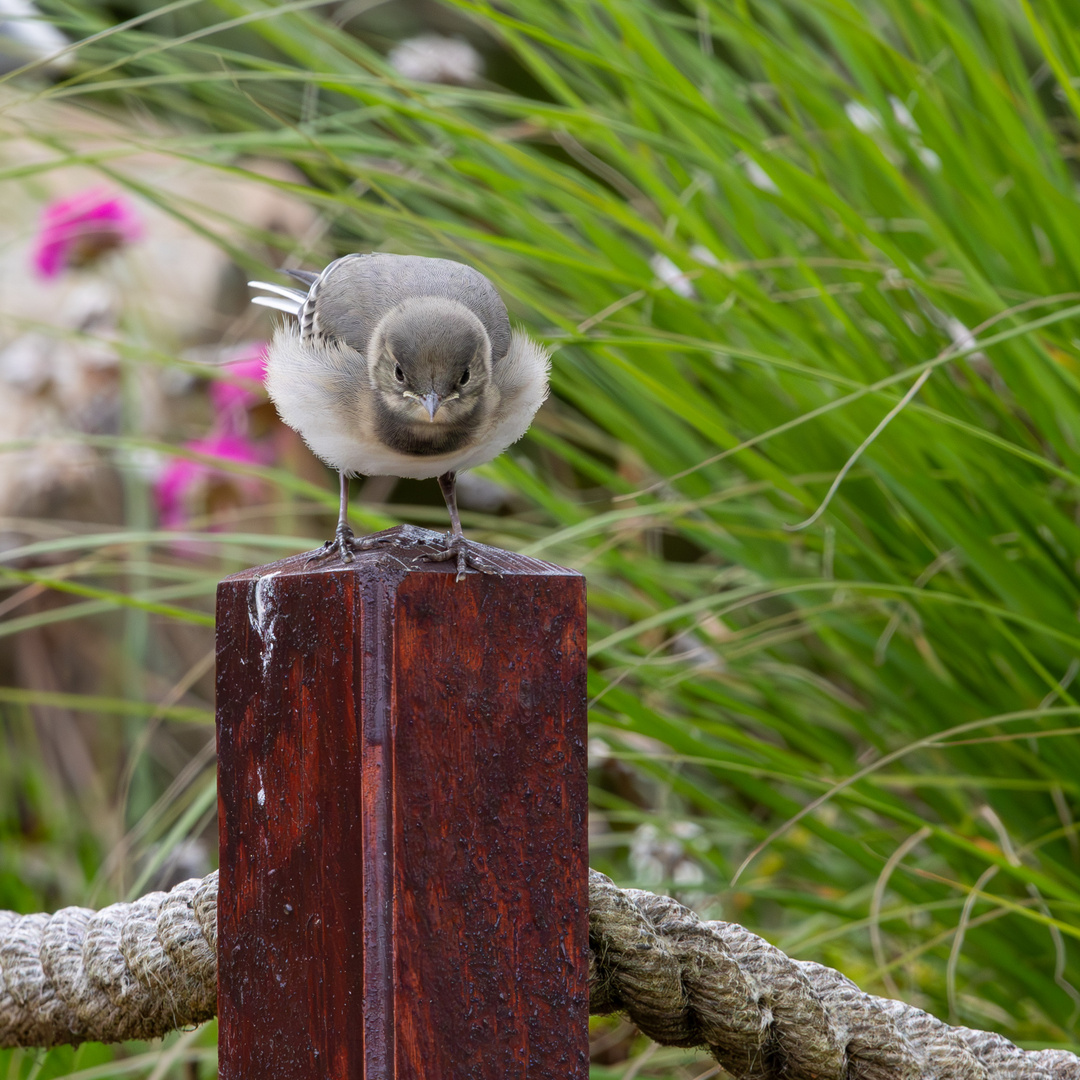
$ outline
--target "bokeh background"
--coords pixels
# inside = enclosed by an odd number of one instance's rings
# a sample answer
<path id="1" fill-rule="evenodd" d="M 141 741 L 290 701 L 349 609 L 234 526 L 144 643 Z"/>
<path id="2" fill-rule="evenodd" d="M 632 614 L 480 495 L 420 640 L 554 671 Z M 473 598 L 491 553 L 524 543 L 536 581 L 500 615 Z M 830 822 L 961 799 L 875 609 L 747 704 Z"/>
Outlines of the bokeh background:
<path id="1" fill-rule="evenodd" d="M 3 0 L 0 12 L 0 702 L 0 907 L 26 912 L 109 902 L 206 873 L 216 865 L 212 597 L 220 576 L 316 545 L 333 531 L 334 480 L 274 414 L 261 389 L 262 354 L 274 317 L 250 305 L 245 280 L 367 249 L 453 258 L 478 266 L 505 295 L 513 319 L 553 349 L 553 393 L 525 440 L 460 483 L 464 525 L 473 537 L 582 569 L 590 589 L 591 863 L 621 883 L 671 893 L 707 916 L 740 922 L 796 956 L 836 966 L 864 988 L 1039 1048 L 1080 1043 L 1080 621 L 1080 33 L 1065 0 L 480 0 L 347 2 Z M 206 1080 L 216 1074 L 212 1023 L 153 1044 L 0 1053 L 0 1076 Z M 622 1021 L 594 1021 L 595 1080 L 711 1077 L 707 1056 L 655 1047 Z M 366 478 L 352 507 L 356 529 L 446 522 L 436 484 Z"/>

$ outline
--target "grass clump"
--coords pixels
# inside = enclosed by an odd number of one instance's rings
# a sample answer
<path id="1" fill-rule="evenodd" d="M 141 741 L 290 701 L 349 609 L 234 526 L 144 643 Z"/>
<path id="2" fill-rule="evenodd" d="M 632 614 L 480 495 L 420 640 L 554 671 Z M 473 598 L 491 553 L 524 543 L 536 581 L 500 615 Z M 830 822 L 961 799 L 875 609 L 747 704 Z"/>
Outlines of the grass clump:
<path id="1" fill-rule="evenodd" d="M 460 258 L 491 276 L 519 319 L 553 346 L 553 397 L 523 444 L 479 472 L 507 493 L 501 512 L 465 515 L 476 537 L 583 568 L 590 585 L 594 864 L 622 881 L 677 892 L 710 915 L 740 921 L 791 952 L 839 967 L 869 991 L 902 997 L 951 1020 L 1044 1045 L 1077 1046 L 1080 757 L 1078 562 L 1080 551 L 1080 300 L 1077 247 L 1078 44 L 1061 4 L 842 2 L 455 2 L 510 76 L 463 88 L 402 79 L 363 22 L 348 35 L 312 6 L 222 0 L 175 7 L 179 30 L 159 15 L 118 30 L 92 6 L 55 7 L 60 24 L 88 39 L 69 74 L 37 92 L 51 105 L 143 118 L 95 167 L 167 215 L 214 234 L 214 210 L 158 191 L 129 168 L 144 149 L 295 199 L 313 210 L 320 226 L 287 244 L 286 258 L 312 266 L 341 251 L 376 249 Z M 175 593 L 133 587 L 131 566 L 93 593 L 75 561 L 11 581 L 81 584 L 81 601 L 128 606 L 164 634 L 174 596 L 192 597 L 197 624 L 223 561 L 206 558 Z M 264 470 L 277 501 L 272 534 L 323 536 L 307 512 L 319 475 L 297 482 L 281 458 Z M 230 257 L 254 270 L 281 236 L 229 220 Z M 145 517 L 116 557 L 140 551 L 154 580 L 177 566 Z M 435 519 L 418 491 L 403 487 L 369 522 Z M 41 171 L 64 169 L 89 152 L 56 131 L 32 134 L 53 152 Z M 234 564 L 264 559 L 239 527 L 217 535 Z M 655 1055 L 640 1075 L 681 1076 L 683 1057 Z M 255 160 L 287 161 L 295 172 L 268 176 Z M 152 696 L 137 678 L 116 694 Z M 151 775 L 144 798 L 160 796 L 161 774 Z"/>

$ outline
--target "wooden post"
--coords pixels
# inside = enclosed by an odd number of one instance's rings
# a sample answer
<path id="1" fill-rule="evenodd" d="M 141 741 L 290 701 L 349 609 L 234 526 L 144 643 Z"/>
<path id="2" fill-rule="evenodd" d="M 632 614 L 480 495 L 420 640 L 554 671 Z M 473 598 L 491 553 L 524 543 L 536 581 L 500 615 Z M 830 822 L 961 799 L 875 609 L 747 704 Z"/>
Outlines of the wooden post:
<path id="1" fill-rule="evenodd" d="M 217 607 L 217 713 L 219 765 L 220 886 L 218 919 L 220 1076 L 225 1080 L 585 1080 L 588 1074 L 587 889 L 585 715 L 585 586 L 580 574 L 531 559 L 483 547 L 506 576 L 471 574 L 457 584 L 450 564 L 414 564 L 401 548 L 361 554 L 349 565 L 297 557 L 234 575 L 219 585 Z"/>

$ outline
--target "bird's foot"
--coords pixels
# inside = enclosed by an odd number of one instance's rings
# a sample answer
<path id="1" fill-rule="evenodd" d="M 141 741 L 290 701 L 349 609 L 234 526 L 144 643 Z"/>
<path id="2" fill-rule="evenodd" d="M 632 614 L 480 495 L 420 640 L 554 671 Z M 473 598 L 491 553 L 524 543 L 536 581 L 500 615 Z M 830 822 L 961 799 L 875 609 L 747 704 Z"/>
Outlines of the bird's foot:
<path id="1" fill-rule="evenodd" d="M 442 549 L 432 553 L 424 553 L 418 556 L 421 561 L 440 562 L 456 560 L 456 581 L 460 582 L 465 576 L 467 568 L 478 572 L 495 576 L 502 576 L 502 569 L 484 557 L 468 539 L 459 533 L 439 534 L 438 546 Z"/>
<path id="2" fill-rule="evenodd" d="M 309 557 L 307 564 L 325 558 L 337 558 L 346 563 L 352 561 L 356 553 L 375 549 L 387 542 L 387 538 L 378 535 L 357 538 L 349 525 L 338 525 L 334 538 L 326 541 L 323 546 Z"/>
<path id="3" fill-rule="evenodd" d="M 322 547 L 309 556 L 308 563 L 323 559 L 337 558 L 346 563 L 351 562 L 357 553 L 379 549 L 427 548 L 414 555 L 414 562 L 456 562 L 456 581 L 461 581 L 469 569 L 489 575 L 502 576 L 503 570 L 477 550 L 482 545 L 474 545 L 461 534 L 439 532 L 411 525 L 402 525 L 388 533 L 381 533 L 357 538 L 349 526 L 338 526 L 333 539 L 326 541 Z"/>

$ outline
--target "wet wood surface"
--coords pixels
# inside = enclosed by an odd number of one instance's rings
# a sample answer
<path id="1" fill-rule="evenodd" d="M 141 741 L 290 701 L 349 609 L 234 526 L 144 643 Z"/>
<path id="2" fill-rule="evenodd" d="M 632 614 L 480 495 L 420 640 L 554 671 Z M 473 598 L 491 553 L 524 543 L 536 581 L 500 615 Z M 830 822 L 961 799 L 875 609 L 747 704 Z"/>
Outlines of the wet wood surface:
<path id="1" fill-rule="evenodd" d="M 457 584 L 449 564 L 415 564 L 402 552 L 364 553 L 348 564 L 294 558 L 231 576 L 218 592 L 218 705 L 220 872 L 219 916 L 219 1071 L 224 1080 L 585 1080 L 588 1075 L 584 578 L 550 564 L 482 548 L 506 573 L 501 577 L 471 573 Z"/>

